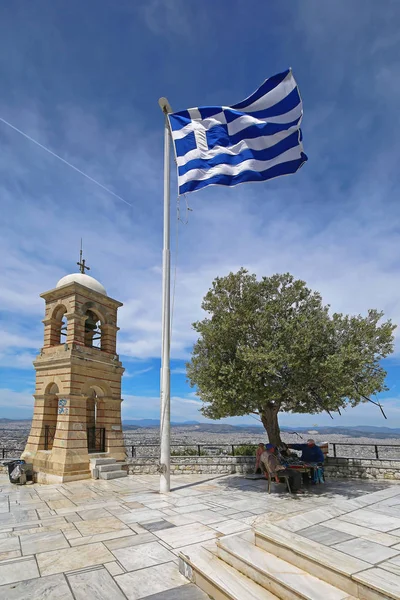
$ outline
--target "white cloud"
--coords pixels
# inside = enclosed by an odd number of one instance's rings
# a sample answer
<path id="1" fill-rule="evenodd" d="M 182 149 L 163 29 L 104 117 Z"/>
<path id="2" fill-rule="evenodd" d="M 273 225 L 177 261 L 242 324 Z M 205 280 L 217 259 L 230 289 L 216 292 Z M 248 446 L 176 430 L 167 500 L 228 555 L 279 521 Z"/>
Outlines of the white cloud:
<path id="1" fill-rule="evenodd" d="M 305 101 L 304 142 L 310 160 L 297 175 L 260 185 L 209 189 L 189 197 L 192 210 L 188 225 L 179 227 L 179 251 L 171 354 L 173 359 L 187 360 L 196 335 L 190 324 L 202 317 L 201 300 L 215 277 L 244 266 L 260 275 L 289 271 L 319 291 L 334 310 L 361 314 L 371 307 L 381 309 L 400 324 L 399 268 L 397 258 L 400 240 L 397 192 L 399 143 L 392 119 L 398 113 L 399 67 L 386 59 L 398 42 L 398 35 L 382 27 L 373 38 L 361 34 L 373 26 L 370 14 L 348 3 L 323 4 L 309 1 L 289 10 L 293 35 L 300 33 L 302 45 L 296 73 L 307 85 L 300 85 Z M 87 110 L 70 98 L 52 110 L 27 94 L 17 103 L 0 103 L 1 115 L 132 203 L 129 208 L 0 123 L 0 193 L 2 216 L 0 224 L 0 256 L 5 257 L 0 274 L 0 302 L 2 317 L 0 340 L 0 366 L 27 368 L 42 342 L 44 303 L 39 294 L 54 287 L 59 278 L 75 269 L 81 237 L 91 274 L 103 283 L 111 296 L 125 303 L 120 310 L 119 352 L 129 367 L 124 388 L 130 390 L 134 377 L 147 372 L 141 361 L 160 357 L 161 333 L 162 119 L 151 129 L 138 104 L 103 113 L 96 105 Z M 152 0 L 130 10 L 157 36 L 191 32 L 198 14 L 189 12 L 185 1 L 172 5 L 164 0 Z M 132 411 L 158 410 L 158 398 L 139 395 L 127 403 Z M 175 395 L 175 408 L 196 410 L 194 398 Z M 22 56 L 28 55 L 29 43 L 20 39 L 24 53 L 13 64 L 19 74 L 25 66 Z M 325 62 L 333 47 L 337 58 L 327 73 Z M 391 19 L 391 11 L 380 11 L 379 22 Z M 175 216 L 172 208 L 172 239 L 175 240 Z M 172 373 L 184 375 L 184 370 L 177 367 Z M 225 98 L 234 90 L 224 89 Z"/>

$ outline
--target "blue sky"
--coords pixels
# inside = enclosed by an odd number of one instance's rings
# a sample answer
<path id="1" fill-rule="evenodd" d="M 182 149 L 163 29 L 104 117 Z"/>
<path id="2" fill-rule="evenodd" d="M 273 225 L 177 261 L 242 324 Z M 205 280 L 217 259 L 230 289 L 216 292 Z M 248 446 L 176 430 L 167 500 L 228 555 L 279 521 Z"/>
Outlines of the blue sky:
<path id="1" fill-rule="evenodd" d="M 384 12 L 375 0 L 295 1 L 288 3 L 223 0 L 196 3 L 183 0 L 97 0 L 54 2 L 37 0 L 33 3 L 3 2 L 0 11 L 0 115 L 96 179 L 133 205 L 127 206 L 0 122 L 0 416 L 25 418 L 32 414 L 34 381 L 32 361 L 42 343 L 43 302 L 38 294 L 53 287 L 62 276 L 75 270 L 81 236 L 92 275 L 102 282 L 111 296 L 125 303 L 120 312 L 119 352 L 127 371 L 123 380 L 124 418 L 158 417 L 160 333 L 163 121 L 157 100 L 166 95 L 175 111 L 198 105 L 232 105 L 250 94 L 264 79 L 291 66 L 300 87 L 304 105 L 303 136 L 308 162 L 296 175 L 257 185 L 242 185 L 234 189 L 210 188 L 189 197 L 191 211 L 188 225 L 181 225 L 172 347 L 172 416 L 174 420 L 200 419 L 199 402 L 185 382 L 184 366 L 195 338 L 191 323 L 202 316 L 200 302 L 214 277 L 245 266 L 260 275 L 289 271 L 322 293 L 334 310 L 361 314 L 371 307 L 384 310 L 396 323 L 400 323 L 400 237 L 398 108 L 400 104 L 400 4 L 386 0 Z M 384 421 L 372 405 L 361 406 L 332 421 L 326 416 L 282 416 L 282 424 L 378 424 L 400 427 L 399 344 L 393 357 L 386 362 L 390 391 L 382 397 L 390 421 Z M 175 200 L 171 214 L 175 237 Z"/>

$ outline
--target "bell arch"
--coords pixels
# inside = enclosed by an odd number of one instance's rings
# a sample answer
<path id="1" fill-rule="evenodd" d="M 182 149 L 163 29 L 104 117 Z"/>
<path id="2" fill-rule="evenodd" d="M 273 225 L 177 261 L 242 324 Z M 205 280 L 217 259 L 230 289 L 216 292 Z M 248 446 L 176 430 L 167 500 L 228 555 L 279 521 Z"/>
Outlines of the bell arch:
<path id="1" fill-rule="evenodd" d="M 64 304 L 59 304 L 53 311 L 51 315 L 50 322 L 50 346 L 53 346 L 61 344 L 66 343 L 67 339 L 68 322 L 67 317 L 67 308 Z"/>
<path id="2" fill-rule="evenodd" d="M 51 450 L 53 446 L 53 443 L 57 426 L 58 412 L 58 408 L 59 388 L 56 382 L 51 382 L 46 386 L 43 398 L 43 420 L 44 450 Z"/>
<path id="3" fill-rule="evenodd" d="M 87 303 L 82 309 L 82 315 L 84 318 L 84 345 L 87 347 L 102 349 L 102 340 L 103 342 L 102 333 L 102 328 L 105 323 L 105 318 L 102 311 L 91 303 Z"/>

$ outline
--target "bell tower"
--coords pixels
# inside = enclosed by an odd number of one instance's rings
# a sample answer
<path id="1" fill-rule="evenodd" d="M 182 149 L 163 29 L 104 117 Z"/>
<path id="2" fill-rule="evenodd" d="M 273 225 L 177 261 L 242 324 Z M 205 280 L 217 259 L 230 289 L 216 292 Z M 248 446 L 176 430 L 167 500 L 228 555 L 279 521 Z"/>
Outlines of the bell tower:
<path id="1" fill-rule="evenodd" d="M 53 483 L 90 478 L 90 457 L 94 454 L 122 461 L 126 458 L 121 419 L 121 380 L 124 369 L 116 353 L 117 311 L 123 304 L 108 296 L 104 287 L 95 279 L 84 272 L 89 269 L 82 258 L 81 250 L 80 272 L 63 277 L 52 290 L 40 295 L 45 301 L 44 344 L 34 363 L 36 378 L 34 412 L 30 434 L 22 458 L 31 463 L 39 483 Z"/>

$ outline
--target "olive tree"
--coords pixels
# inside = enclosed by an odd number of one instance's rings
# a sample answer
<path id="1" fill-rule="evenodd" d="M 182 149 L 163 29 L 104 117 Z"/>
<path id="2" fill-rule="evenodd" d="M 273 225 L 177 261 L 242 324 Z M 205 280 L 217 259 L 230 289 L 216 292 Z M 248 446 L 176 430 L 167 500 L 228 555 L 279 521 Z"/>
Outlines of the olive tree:
<path id="1" fill-rule="evenodd" d="M 301 413 L 315 413 L 336 411 L 368 401 L 370 395 L 386 390 L 385 381 L 386 372 L 379 362 L 393 351 L 393 332 L 395 327 L 390 320 L 382 321 L 383 313 L 370 309 L 366 317 L 331 313 L 329 305 L 324 305 L 320 294 L 307 288 L 305 283 L 289 274 L 278 274 L 260 279 L 243 268 L 236 273 L 216 278 L 202 302 L 202 308 L 207 314 L 205 319 L 192 324 L 199 337 L 193 348 L 191 360 L 187 365 L 187 373 L 190 384 L 204 403 L 201 410 L 204 416 L 212 419 L 253 414 L 258 415 L 266 430 L 271 443 L 281 443 L 278 412 Z"/>

